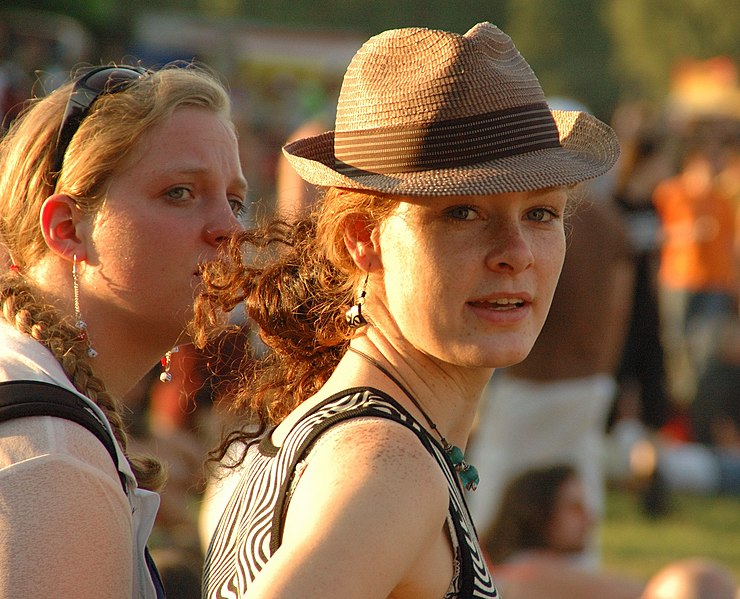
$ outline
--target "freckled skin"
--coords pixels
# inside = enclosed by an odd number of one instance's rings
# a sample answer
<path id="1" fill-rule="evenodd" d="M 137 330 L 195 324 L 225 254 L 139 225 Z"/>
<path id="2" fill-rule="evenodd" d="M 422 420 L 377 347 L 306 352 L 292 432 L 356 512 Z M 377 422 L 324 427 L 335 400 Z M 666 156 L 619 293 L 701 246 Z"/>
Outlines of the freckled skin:
<path id="1" fill-rule="evenodd" d="M 385 335 L 404 339 L 417 348 L 442 361 L 470 367 L 504 367 L 522 360 L 531 348 L 545 320 L 564 258 L 565 238 L 562 214 L 566 203 L 566 191 L 559 189 L 533 192 L 499 194 L 490 196 L 447 197 L 401 202 L 397 213 L 384 222 L 377 236 L 382 262 L 382 277 L 371 277 L 368 287 L 368 313 L 378 314 L 379 306 L 392 317 L 385 321 Z M 497 318 L 504 310 L 485 316 L 485 310 L 471 310 L 471 302 L 489 299 L 494 295 L 519 296 L 523 292 L 529 300 L 516 318 L 512 318 L 513 308 L 506 318 Z"/>

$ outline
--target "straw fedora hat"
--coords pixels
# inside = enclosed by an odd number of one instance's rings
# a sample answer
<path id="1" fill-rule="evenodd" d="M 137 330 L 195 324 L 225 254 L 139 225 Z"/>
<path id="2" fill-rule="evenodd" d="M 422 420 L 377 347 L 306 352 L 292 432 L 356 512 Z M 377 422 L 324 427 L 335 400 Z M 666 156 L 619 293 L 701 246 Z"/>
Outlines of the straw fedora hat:
<path id="1" fill-rule="evenodd" d="M 612 167 L 620 153 L 616 135 L 608 126 L 586 112 L 550 110 L 534 72 L 515 47 L 510 37 L 490 23 L 480 23 L 464 35 L 420 28 L 390 30 L 369 39 L 355 55 L 346 71 L 338 101 L 335 130 L 289 143 L 282 149 L 287 159 L 302 178 L 315 185 L 370 190 L 397 195 L 480 195 L 569 185 L 604 174 Z"/>

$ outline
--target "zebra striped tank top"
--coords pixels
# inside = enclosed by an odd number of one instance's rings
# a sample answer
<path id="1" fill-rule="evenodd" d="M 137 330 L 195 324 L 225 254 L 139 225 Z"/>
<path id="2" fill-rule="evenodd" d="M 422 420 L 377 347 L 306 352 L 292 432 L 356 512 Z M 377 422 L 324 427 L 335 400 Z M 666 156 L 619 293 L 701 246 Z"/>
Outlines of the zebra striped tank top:
<path id="1" fill-rule="evenodd" d="M 301 419 L 288 434 L 281 448 L 272 446 L 269 433 L 249 447 L 240 478 L 216 528 L 206 556 L 203 583 L 203 597 L 209 599 L 235 599 L 243 596 L 254 579 L 280 545 L 284 513 L 289 499 L 293 475 L 320 435 L 333 425 L 351 418 L 378 417 L 394 420 L 412 430 L 442 469 L 448 482 L 449 500 L 447 522 L 455 557 L 455 574 L 445 599 L 499 597 L 483 557 L 456 472 L 441 446 L 401 405 L 381 391 L 370 388 L 354 388 L 330 397 Z"/>

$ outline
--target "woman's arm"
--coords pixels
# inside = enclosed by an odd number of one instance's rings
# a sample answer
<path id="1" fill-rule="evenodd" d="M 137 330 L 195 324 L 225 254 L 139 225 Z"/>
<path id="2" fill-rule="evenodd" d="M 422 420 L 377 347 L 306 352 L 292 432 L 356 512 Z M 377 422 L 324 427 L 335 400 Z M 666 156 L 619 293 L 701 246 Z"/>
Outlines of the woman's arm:
<path id="1" fill-rule="evenodd" d="M 403 587 L 405 597 L 443 597 L 449 585 L 454 570 L 445 521 L 449 500 L 444 474 L 413 432 L 398 423 L 383 419 L 363 419 L 337 426 L 326 434 L 311 452 L 309 462 L 296 487 L 287 512 L 282 545 L 256 579 L 248 594 L 249 598 L 310 598 L 341 597 L 347 599 L 387 598 L 396 589 Z"/>

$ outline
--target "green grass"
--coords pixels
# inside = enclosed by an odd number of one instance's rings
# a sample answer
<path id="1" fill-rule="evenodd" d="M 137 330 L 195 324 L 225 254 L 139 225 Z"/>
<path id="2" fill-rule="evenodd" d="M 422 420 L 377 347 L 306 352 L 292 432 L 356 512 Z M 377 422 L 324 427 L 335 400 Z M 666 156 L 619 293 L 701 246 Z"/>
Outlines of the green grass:
<path id="1" fill-rule="evenodd" d="M 607 497 L 606 517 L 602 534 L 603 566 L 609 570 L 625 573 L 644 580 L 668 562 L 690 556 L 701 556 L 715 558 L 729 567 L 740 581 L 740 497 L 722 497 L 677 495 L 671 497 L 669 514 L 659 518 L 649 518 L 643 513 L 638 495 L 624 490 L 610 490 Z"/>

